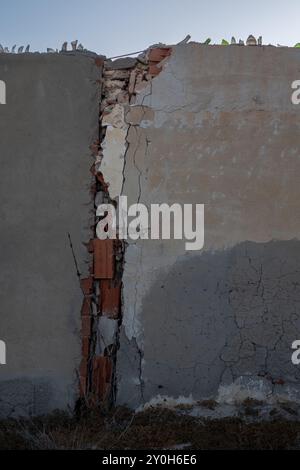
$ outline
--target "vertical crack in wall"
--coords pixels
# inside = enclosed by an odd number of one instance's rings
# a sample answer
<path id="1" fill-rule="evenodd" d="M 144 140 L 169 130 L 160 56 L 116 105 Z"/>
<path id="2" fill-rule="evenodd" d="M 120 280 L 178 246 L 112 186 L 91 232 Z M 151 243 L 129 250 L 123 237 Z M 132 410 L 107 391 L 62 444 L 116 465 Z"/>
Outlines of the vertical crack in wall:
<path id="1" fill-rule="evenodd" d="M 122 193 L 124 185 L 126 156 L 130 145 L 129 133 L 133 126 L 138 136 L 134 153 L 139 150 L 140 143 L 139 124 L 146 114 L 145 104 L 135 106 L 136 95 L 150 85 L 150 95 L 152 91 L 151 80 L 163 70 L 158 64 L 171 53 L 171 47 L 155 47 L 149 49 L 135 59 L 130 58 L 120 59 L 113 62 L 100 57 L 96 58 L 96 63 L 101 69 L 101 77 L 98 84 L 101 96 L 99 107 L 99 139 L 90 146 L 94 161 L 91 170 L 93 181 L 91 191 L 94 203 L 92 229 L 93 237 L 86 246 L 91 257 L 90 276 L 81 280 L 81 286 L 84 297 L 81 311 L 82 325 L 82 359 L 79 372 L 80 380 L 80 398 L 88 405 L 102 405 L 109 406 L 115 402 L 116 394 L 116 364 L 122 315 L 122 280 L 125 250 L 126 246 L 123 240 L 101 240 L 96 238 L 96 226 L 100 219 L 96 214 L 97 207 L 102 203 L 111 204 L 117 209 L 118 198 Z M 139 378 L 142 397 L 143 393 L 142 363 L 144 355 L 139 348 Z M 133 106 L 141 114 L 136 122 L 126 119 L 128 113 Z M 135 167 L 138 173 L 138 190 L 137 203 L 141 197 L 141 184 L 142 170 L 138 168 L 133 156 Z"/>

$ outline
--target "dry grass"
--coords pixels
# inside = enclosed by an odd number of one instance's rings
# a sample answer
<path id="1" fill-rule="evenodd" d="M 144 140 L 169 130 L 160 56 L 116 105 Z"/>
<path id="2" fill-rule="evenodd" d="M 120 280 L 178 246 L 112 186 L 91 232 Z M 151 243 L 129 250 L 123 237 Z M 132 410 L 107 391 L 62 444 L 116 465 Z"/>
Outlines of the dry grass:
<path id="1" fill-rule="evenodd" d="M 102 412 L 98 410 L 90 410 L 84 413 L 78 418 L 59 412 L 40 418 L 36 418 L 29 420 L 12 420 L 0 422 L 0 450 L 11 449 L 115 449 L 167 449 L 190 442 L 190 449 L 290 449 L 298 447 L 300 432 L 300 422 L 295 421 L 277 420 L 269 422 L 259 422 L 247 424 L 242 419 L 230 418 L 215 420 L 205 420 L 193 417 L 163 408 L 152 409 L 136 414 L 125 408 L 117 408 L 109 412 Z"/>

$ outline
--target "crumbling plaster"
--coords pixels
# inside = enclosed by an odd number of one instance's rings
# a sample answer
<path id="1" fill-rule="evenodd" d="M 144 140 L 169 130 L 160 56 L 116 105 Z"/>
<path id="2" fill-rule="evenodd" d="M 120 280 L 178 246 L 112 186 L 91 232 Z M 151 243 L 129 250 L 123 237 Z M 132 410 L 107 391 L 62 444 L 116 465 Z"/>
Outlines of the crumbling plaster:
<path id="1" fill-rule="evenodd" d="M 123 176 L 124 160 L 126 149 L 126 137 L 128 130 L 128 126 L 125 121 L 124 112 L 124 105 L 120 104 L 114 104 L 109 113 L 104 114 L 102 121 L 102 126 L 106 128 L 105 138 L 102 144 L 103 156 L 101 163 L 101 171 L 103 174 L 105 181 L 109 182 L 109 193 L 111 198 L 114 199 L 121 194 L 123 182 Z"/>
<path id="2" fill-rule="evenodd" d="M 0 370 L 1 414 L 6 415 L 37 414 L 74 405 L 77 396 L 79 373 L 84 396 L 90 385 L 95 398 L 105 399 L 111 392 L 116 377 L 117 403 L 136 407 L 159 396 L 185 397 L 190 400 L 212 397 L 230 403 L 252 396 L 257 399 L 291 399 L 299 402 L 299 370 L 291 362 L 291 344 L 299 335 L 299 192 L 299 109 L 291 103 L 291 83 L 298 78 L 300 55 L 297 49 L 265 47 L 208 46 L 192 43 L 175 47 L 155 50 L 153 57 L 165 57 L 160 64 L 147 58 L 106 61 L 102 75 L 103 58 L 74 55 L 4 55 L 0 64 L 7 87 L 7 105 L 1 107 L 4 117 L 0 124 L 2 165 L 2 242 L 6 249 L 2 254 L 1 305 L 8 314 L 1 317 L 1 332 L 8 344 L 8 366 Z M 176 203 L 205 204 L 205 247 L 200 253 L 185 252 L 185 240 L 126 240 L 124 259 L 122 245 L 107 250 L 92 241 L 94 255 L 87 252 L 83 242 L 94 236 L 95 207 L 102 202 L 117 201 L 119 195 L 127 195 L 129 204 Z M 79 313 L 82 296 L 74 262 L 74 253 L 86 289 L 80 328 Z M 91 143 L 95 160 L 91 175 L 88 147 Z M 120 291 L 122 277 L 122 319 L 120 315 Z M 114 370 L 116 345 L 118 349 L 116 376 Z M 77 371 L 81 358 L 85 365 Z M 101 261 L 104 252 L 107 265 Z"/>
<path id="3" fill-rule="evenodd" d="M 258 391 L 262 380 L 267 380 L 273 392 L 288 390 L 287 395 L 299 398 L 298 369 L 291 364 L 291 342 L 299 336 L 298 302 L 300 279 L 298 268 L 298 244 L 299 224 L 299 111 L 291 102 L 291 83 L 297 78 L 300 62 L 299 50 L 268 47 L 206 46 L 193 43 L 174 47 L 171 57 L 165 60 L 163 71 L 142 90 L 126 114 L 126 120 L 130 125 L 127 136 L 128 148 L 125 159 L 123 194 L 128 197 L 128 203 L 205 203 L 205 248 L 199 253 L 185 252 L 184 241 L 157 241 L 143 240 L 127 242 L 123 280 L 123 321 L 117 365 L 118 385 L 118 402 L 136 406 L 160 393 L 173 396 L 192 395 L 196 398 L 224 396 L 224 385 L 243 387 L 245 382 L 240 377 L 249 376 Z"/>

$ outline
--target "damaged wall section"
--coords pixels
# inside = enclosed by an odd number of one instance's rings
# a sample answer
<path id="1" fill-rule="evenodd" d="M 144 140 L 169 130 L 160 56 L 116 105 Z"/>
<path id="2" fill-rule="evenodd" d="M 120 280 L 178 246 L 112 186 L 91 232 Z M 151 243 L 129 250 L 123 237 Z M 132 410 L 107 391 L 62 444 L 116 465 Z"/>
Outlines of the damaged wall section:
<path id="1" fill-rule="evenodd" d="M 80 398 L 91 403 L 118 403 L 136 407 L 159 395 L 236 400 L 248 393 L 257 398 L 285 397 L 299 401 L 299 371 L 291 362 L 291 344 L 299 335 L 299 208 L 299 126 L 298 111 L 290 102 L 291 84 L 297 77 L 300 64 L 299 50 L 267 47 L 208 46 L 192 43 L 187 45 L 153 47 L 136 59 L 125 58 L 114 61 L 77 55 L 33 55 L 0 57 L 1 76 L 7 84 L 7 105 L 1 108 L 0 135 L 2 209 L 1 218 L 3 222 L 0 289 L 2 310 L 1 337 L 7 344 L 7 366 L 0 369 L 1 413 L 5 415 L 37 414 L 74 405 L 80 381 Z M 128 204 L 179 203 L 205 204 L 205 248 L 199 253 L 185 252 L 185 240 L 126 241 L 98 240 L 96 234 L 96 207 L 103 202 L 117 205 L 120 194 L 128 197 Z M 94 162 L 89 171 L 90 143 Z M 83 293 L 80 324 L 79 313 Z"/>
<path id="2" fill-rule="evenodd" d="M 109 203 L 118 206 L 118 198 L 122 193 L 124 182 L 124 171 L 126 163 L 126 154 L 128 146 L 127 137 L 134 122 L 127 122 L 127 114 L 136 101 L 136 96 L 146 88 L 154 76 L 158 75 L 161 71 L 160 62 L 171 54 L 171 47 L 162 47 L 148 50 L 137 58 L 125 58 L 113 61 L 105 60 L 101 84 L 102 95 L 99 120 L 100 125 L 99 140 L 94 147 L 95 162 L 92 171 L 95 176 L 94 196 L 95 210 L 102 203 Z M 121 293 L 124 259 L 125 243 L 120 240 L 98 240 L 96 236 L 96 226 L 100 219 L 96 213 L 94 232 L 96 237 L 89 244 L 89 251 L 93 253 L 94 261 L 92 280 L 92 291 L 89 295 L 91 304 L 93 304 L 93 293 L 96 297 L 95 314 L 91 314 L 93 325 L 84 317 L 88 323 L 90 337 L 82 339 L 90 347 L 83 353 L 81 381 L 81 396 L 87 399 L 92 398 L 92 402 L 104 404 L 114 403 L 116 399 L 116 368 L 117 352 L 119 345 L 119 335 L 122 322 Z M 91 305 L 87 309 L 92 309 Z"/>
<path id="3" fill-rule="evenodd" d="M 191 43 L 174 47 L 171 56 L 165 61 L 161 72 L 139 93 L 126 114 L 126 122 L 130 124 L 122 194 L 128 196 L 128 204 L 140 202 L 149 207 L 154 203 L 182 203 L 205 204 L 205 248 L 199 253 L 185 251 L 184 240 L 129 240 L 126 248 L 123 281 L 123 315 L 117 365 L 117 403 L 136 407 L 158 395 L 198 399 L 213 398 L 230 401 L 246 395 L 268 399 L 281 397 L 300 401 L 299 368 L 291 363 L 291 343 L 300 336 L 299 289 L 300 284 L 299 259 L 299 170 L 299 110 L 291 104 L 291 84 L 298 75 L 300 55 L 298 50 L 268 47 L 208 46 Z"/>

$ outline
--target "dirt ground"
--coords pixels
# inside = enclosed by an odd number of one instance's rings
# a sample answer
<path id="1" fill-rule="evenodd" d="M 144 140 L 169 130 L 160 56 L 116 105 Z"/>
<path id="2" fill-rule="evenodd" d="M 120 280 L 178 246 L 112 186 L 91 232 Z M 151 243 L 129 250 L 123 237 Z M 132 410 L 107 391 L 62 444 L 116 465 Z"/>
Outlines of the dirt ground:
<path id="1" fill-rule="evenodd" d="M 188 409 L 168 409 L 160 407 L 148 409 L 139 413 L 135 413 L 125 408 L 116 408 L 108 412 L 97 409 L 81 412 L 80 416 L 75 417 L 58 411 L 46 417 L 18 420 L 6 420 L 0 422 L 0 450 L 25 449 L 37 450 L 60 449 L 102 449 L 106 450 L 125 449 L 242 449 L 300 449 L 300 420 L 294 418 L 297 411 L 290 409 L 291 420 L 282 418 L 275 410 L 271 419 L 260 421 L 259 413 L 253 404 L 245 403 L 243 407 L 243 417 L 230 417 L 219 419 L 210 419 L 191 416 Z M 255 421 L 251 422 L 244 419 L 248 416 L 255 416 Z M 214 403 L 205 403 L 208 409 L 214 409 Z"/>

